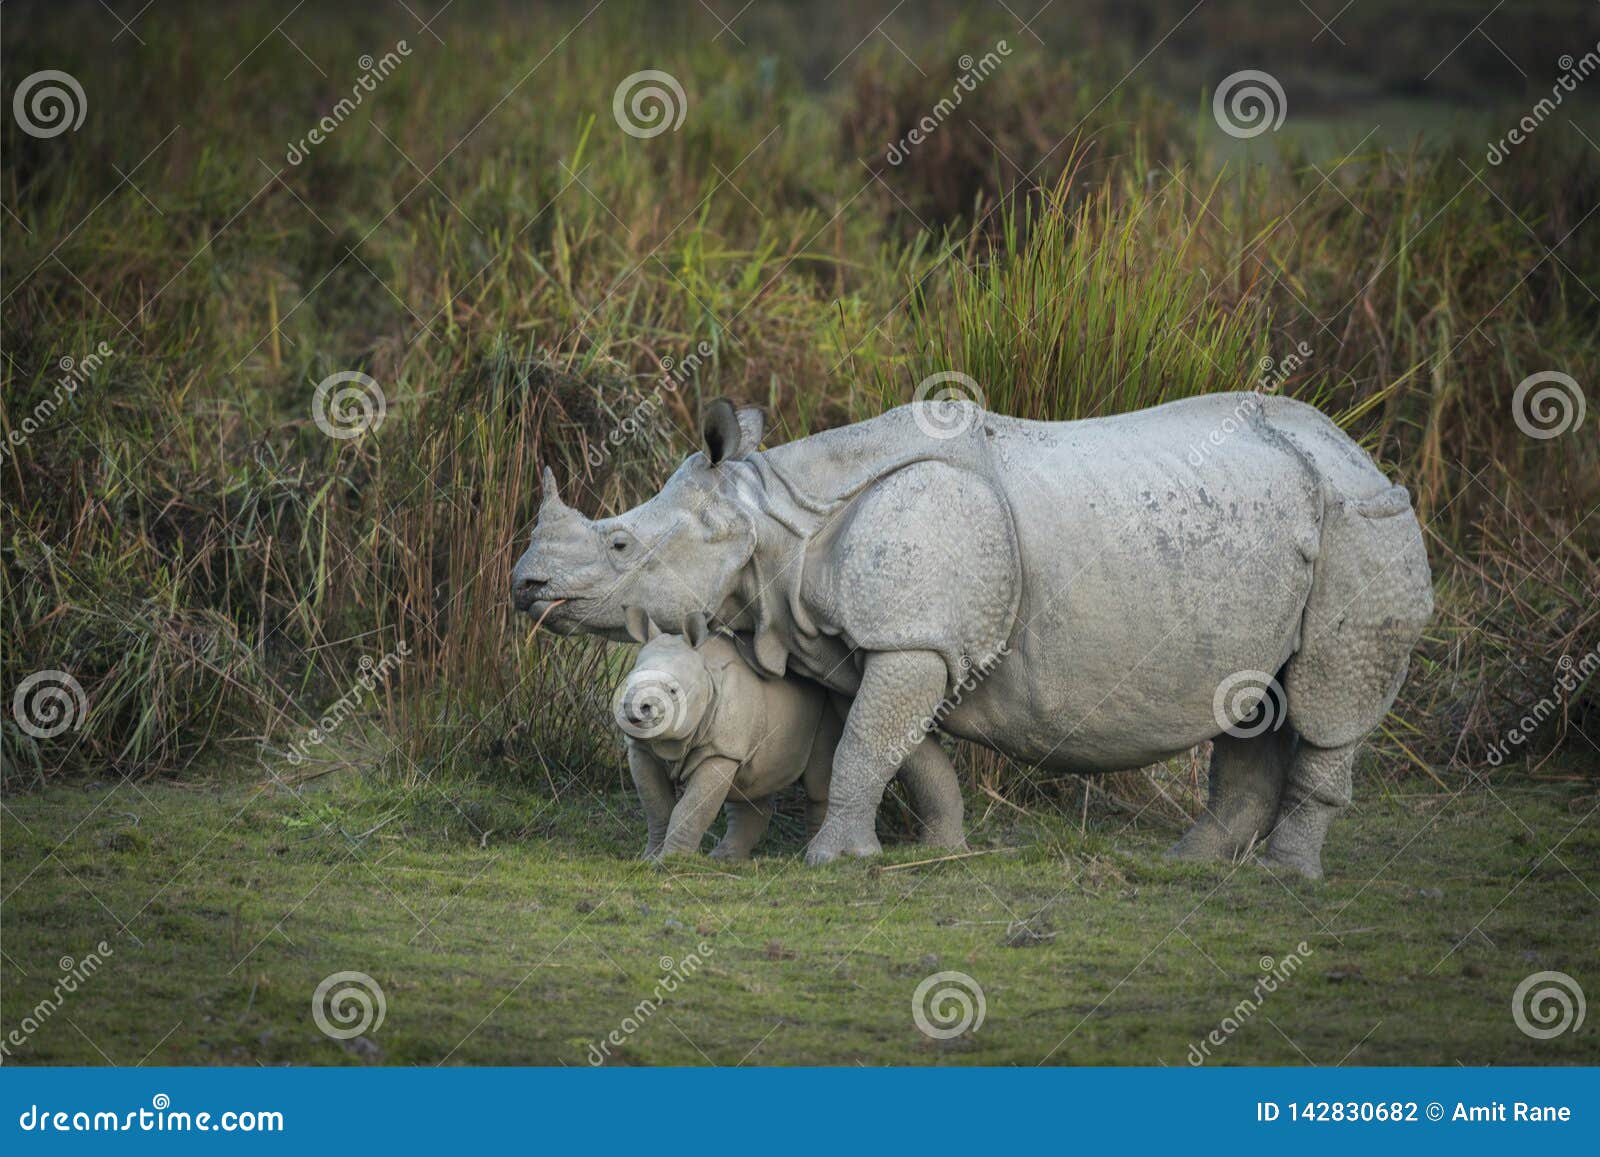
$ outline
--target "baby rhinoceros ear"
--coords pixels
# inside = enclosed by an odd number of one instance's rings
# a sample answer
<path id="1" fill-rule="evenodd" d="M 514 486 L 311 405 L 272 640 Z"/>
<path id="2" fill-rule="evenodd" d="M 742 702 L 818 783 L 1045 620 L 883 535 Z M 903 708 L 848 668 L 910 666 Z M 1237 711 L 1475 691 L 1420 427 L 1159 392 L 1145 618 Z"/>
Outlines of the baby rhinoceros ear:
<path id="1" fill-rule="evenodd" d="M 625 621 L 628 634 L 636 643 L 645 644 L 662 633 L 660 629 L 642 608 L 635 606 L 625 607 Z"/>
<path id="2" fill-rule="evenodd" d="M 700 612 L 694 612 L 685 617 L 681 632 L 693 649 L 698 650 L 704 644 L 710 633 L 707 616 Z"/>

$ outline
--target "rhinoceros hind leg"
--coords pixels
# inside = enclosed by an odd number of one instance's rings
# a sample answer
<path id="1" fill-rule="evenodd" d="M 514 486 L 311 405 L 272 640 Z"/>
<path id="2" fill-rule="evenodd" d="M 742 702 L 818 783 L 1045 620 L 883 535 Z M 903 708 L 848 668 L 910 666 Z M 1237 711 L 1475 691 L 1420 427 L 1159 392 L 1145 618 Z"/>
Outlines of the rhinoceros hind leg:
<path id="1" fill-rule="evenodd" d="M 1335 748 L 1322 748 L 1302 741 L 1293 758 L 1279 814 L 1263 859 L 1267 864 L 1289 868 L 1310 879 L 1322 879 L 1321 849 L 1331 821 L 1350 802 L 1352 786 L 1351 770 L 1359 741 Z"/>
<path id="2" fill-rule="evenodd" d="M 1172 858 L 1197 861 L 1238 859 L 1255 841 L 1266 836 L 1276 815 L 1296 736 L 1291 726 L 1286 725 L 1248 738 L 1224 734 L 1214 740 L 1209 772 L 1208 800 L 1204 811 L 1184 836 L 1167 852 Z"/>
<path id="3" fill-rule="evenodd" d="M 1303 621 L 1299 649 L 1287 663 L 1282 681 L 1290 720 L 1300 736 L 1266 858 L 1314 878 L 1321 878 L 1321 846 L 1332 818 L 1351 801 L 1351 767 L 1361 739 L 1381 724 L 1404 682 L 1411 650 L 1433 611 L 1432 587 L 1423 536 L 1403 488 L 1393 487 L 1373 497 L 1357 501 L 1331 489 L 1327 493 L 1320 551 Z"/>
<path id="4" fill-rule="evenodd" d="M 807 850 L 806 863 L 812 865 L 828 863 L 842 855 L 870 856 L 882 853 L 875 829 L 876 813 L 887 784 L 913 748 L 925 737 L 921 721 L 932 716 L 945 691 L 948 671 L 940 655 L 923 651 L 870 653 L 865 662 L 860 687 L 852 703 L 834 759 L 827 816 Z"/>
<path id="5" fill-rule="evenodd" d="M 746 860 L 768 827 L 772 811 L 772 801 L 770 797 L 753 800 L 747 800 L 730 796 L 725 805 L 728 822 L 727 829 L 723 837 L 710 853 L 711 857 L 719 860 L 738 861 Z"/>
<path id="6" fill-rule="evenodd" d="M 899 772 L 919 828 L 919 842 L 930 847 L 959 849 L 964 847 L 964 803 L 957 774 L 936 736 L 930 735 L 910 751 Z"/>

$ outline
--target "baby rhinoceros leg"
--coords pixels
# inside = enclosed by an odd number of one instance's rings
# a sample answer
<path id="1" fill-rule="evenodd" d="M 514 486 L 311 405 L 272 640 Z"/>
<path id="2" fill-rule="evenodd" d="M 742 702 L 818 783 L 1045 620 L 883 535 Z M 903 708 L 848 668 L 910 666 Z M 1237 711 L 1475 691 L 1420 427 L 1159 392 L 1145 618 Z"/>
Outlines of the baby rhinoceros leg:
<path id="1" fill-rule="evenodd" d="M 834 696 L 822 712 L 805 768 L 802 774 L 802 785 L 807 796 L 806 811 L 806 837 L 808 842 L 815 838 L 826 819 L 833 764 L 851 701 L 844 696 Z"/>
<path id="2" fill-rule="evenodd" d="M 768 826 L 772 812 L 771 796 L 748 801 L 736 792 L 731 793 L 725 806 L 727 829 L 723 837 L 709 855 L 716 860 L 741 861 L 748 858 Z"/>
<path id="3" fill-rule="evenodd" d="M 667 768 L 644 744 L 630 741 L 627 748 L 629 767 L 647 823 L 647 841 L 642 859 L 655 861 L 661 855 L 674 806 L 674 795 Z"/>
<path id="4" fill-rule="evenodd" d="M 712 756 L 702 761 L 690 777 L 677 804 L 672 811 L 661 850 L 662 856 L 698 853 L 703 838 L 730 791 L 738 766 L 737 762 L 726 757 Z"/>

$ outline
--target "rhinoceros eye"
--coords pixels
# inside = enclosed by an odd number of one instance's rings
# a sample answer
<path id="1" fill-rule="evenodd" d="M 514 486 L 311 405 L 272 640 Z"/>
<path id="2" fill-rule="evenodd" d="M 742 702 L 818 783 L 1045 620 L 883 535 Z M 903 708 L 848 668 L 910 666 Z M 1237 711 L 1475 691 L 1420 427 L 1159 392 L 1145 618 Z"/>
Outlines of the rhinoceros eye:
<path id="1" fill-rule="evenodd" d="M 632 559 L 638 553 L 637 548 L 638 544 L 634 535 L 624 527 L 616 527 L 605 532 L 602 541 L 604 554 L 615 567 L 621 568 L 632 565 Z"/>

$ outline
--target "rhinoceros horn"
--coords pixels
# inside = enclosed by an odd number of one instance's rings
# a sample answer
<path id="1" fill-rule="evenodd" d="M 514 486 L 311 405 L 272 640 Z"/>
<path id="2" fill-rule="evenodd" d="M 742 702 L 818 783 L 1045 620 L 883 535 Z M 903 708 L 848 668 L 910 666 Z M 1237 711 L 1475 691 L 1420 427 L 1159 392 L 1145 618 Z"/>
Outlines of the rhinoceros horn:
<path id="1" fill-rule="evenodd" d="M 541 516 L 552 515 L 570 509 L 561 501 L 558 491 L 556 480 L 552 469 L 548 465 L 543 468 L 542 477 L 542 494 L 539 512 Z"/>

